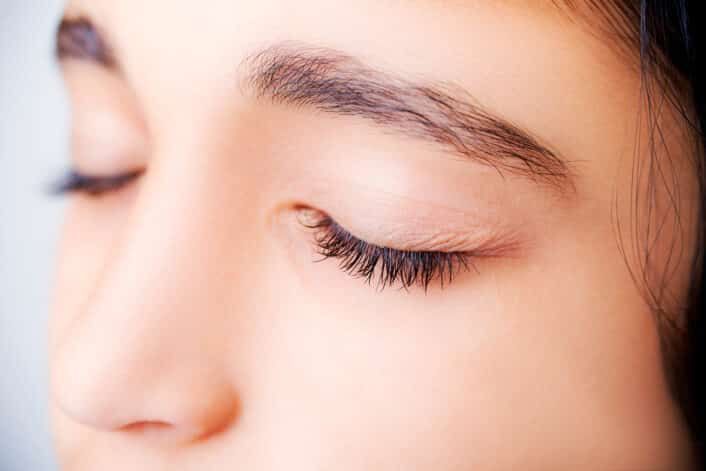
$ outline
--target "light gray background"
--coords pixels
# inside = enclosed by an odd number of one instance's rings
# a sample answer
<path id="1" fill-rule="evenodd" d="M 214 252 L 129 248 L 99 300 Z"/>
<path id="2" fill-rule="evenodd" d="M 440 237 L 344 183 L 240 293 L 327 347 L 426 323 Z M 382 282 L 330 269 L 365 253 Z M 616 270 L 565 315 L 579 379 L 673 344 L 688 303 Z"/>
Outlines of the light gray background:
<path id="1" fill-rule="evenodd" d="M 65 94 L 52 55 L 53 37 L 63 0 L 0 0 L 0 471 L 42 471 L 55 469 L 49 436 L 45 333 L 51 281 L 51 271 L 62 204 L 54 198 L 47 197 L 46 184 L 63 170 L 67 153 L 67 138 L 68 118 Z"/>

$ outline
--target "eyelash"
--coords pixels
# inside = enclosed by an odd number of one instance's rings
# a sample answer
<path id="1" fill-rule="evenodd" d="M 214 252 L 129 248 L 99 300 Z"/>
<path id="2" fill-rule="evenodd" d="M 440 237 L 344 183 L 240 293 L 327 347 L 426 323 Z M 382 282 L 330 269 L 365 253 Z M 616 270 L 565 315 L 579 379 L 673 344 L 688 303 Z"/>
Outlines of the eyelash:
<path id="1" fill-rule="evenodd" d="M 372 285 L 374 281 L 380 291 L 397 283 L 405 290 L 417 285 L 427 291 L 432 282 L 438 281 L 442 288 L 451 283 L 460 272 L 476 269 L 471 260 L 471 254 L 467 252 L 407 251 L 378 246 L 359 239 L 338 224 L 329 216 L 319 212 L 311 222 L 299 221 L 307 228 L 315 232 L 315 243 L 322 261 L 329 259 L 337 259 L 341 270 L 356 278 L 361 278 Z M 52 185 L 51 192 L 57 195 L 63 195 L 73 193 L 83 193 L 93 197 L 97 197 L 124 188 L 142 173 L 137 171 L 114 176 L 97 177 L 82 174 L 72 169 L 66 175 Z"/>
<path id="2" fill-rule="evenodd" d="M 356 278 L 361 278 L 369 284 L 375 283 L 379 291 L 398 283 L 405 291 L 414 286 L 419 286 L 426 292 L 431 284 L 436 281 L 443 287 L 451 283 L 461 271 L 477 270 L 471 261 L 471 254 L 467 252 L 407 251 L 378 246 L 362 240 L 354 236 L 338 224 L 331 217 L 320 213 L 314 222 L 301 222 L 305 227 L 315 231 L 315 242 L 322 257 L 319 261 L 330 259 L 337 259 L 341 270 Z"/>
<path id="3" fill-rule="evenodd" d="M 50 193 L 60 196 L 72 193 L 83 193 L 93 197 L 97 197 L 113 191 L 116 191 L 124 187 L 141 175 L 142 171 L 135 171 L 113 176 L 92 176 L 83 174 L 75 170 L 69 170 L 66 174 L 50 186 Z"/>

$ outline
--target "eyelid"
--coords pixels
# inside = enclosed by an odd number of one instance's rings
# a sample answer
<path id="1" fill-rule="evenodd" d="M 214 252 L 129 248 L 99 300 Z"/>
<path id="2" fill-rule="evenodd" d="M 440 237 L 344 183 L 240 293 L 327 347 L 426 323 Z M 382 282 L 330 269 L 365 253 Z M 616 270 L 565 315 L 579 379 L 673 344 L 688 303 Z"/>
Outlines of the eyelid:
<path id="1" fill-rule="evenodd" d="M 336 214 L 335 222 L 357 238 L 382 248 L 411 252 L 451 252 L 472 253 L 477 257 L 491 258 L 517 256 L 528 249 L 532 238 L 524 219 L 518 219 L 513 211 L 479 211 L 468 212 L 424 204 L 422 200 L 410 202 L 407 198 L 390 197 L 386 200 L 385 195 L 376 192 L 368 197 L 357 194 L 355 201 L 347 197 L 328 197 L 329 203 L 321 210 L 302 205 L 295 206 L 305 224 L 320 221 L 321 214 Z M 313 198 L 323 198 L 326 193 Z"/>
<path id="2" fill-rule="evenodd" d="M 146 167 L 151 153 L 151 137 L 149 127 L 137 97 L 133 90 L 125 81 L 105 70 L 94 67 L 90 64 L 75 62 L 65 67 L 65 76 L 71 102 L 72 115 L 71 130 L 71 159 L 74 167 L 80 175 L 94 177 L 115 176 L 129 173 L 133 170 Z"/>
<path id="3" fill-rule="evenodd" d="M 299 209 L 302 215 L 299 219 L 301 224 L 310 229 L 316 229 L 322 227 L 330 227 L 344 231 L 352 237 L 365 242 L 375 247 L 403 252 L 440 252 L 455 253 L 472 252 L 468 247 L 468 235 L 439 231 L 428 235 L 413 234 L 401 227 L 396 233 L 400 235 L 384 237 L 391 242 L 375 242 L 365 237 L 356 234 L 325 213 L 314 209 Z M 392 241 L 393 237 L 397 241 Z"/>

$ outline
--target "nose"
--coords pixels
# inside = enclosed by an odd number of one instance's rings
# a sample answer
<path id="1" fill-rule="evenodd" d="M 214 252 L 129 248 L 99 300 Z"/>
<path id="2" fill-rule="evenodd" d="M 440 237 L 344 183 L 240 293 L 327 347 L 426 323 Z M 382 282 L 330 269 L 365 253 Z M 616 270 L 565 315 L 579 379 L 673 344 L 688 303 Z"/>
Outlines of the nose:
<path id="1" fill-rule="evenodd" d="M 102 273 L 84 307 L 61 333 L 55 347 L 52 365 L 52 385 L 56 404 L 71 420 L 91 428 L 165 444 L 185 443 L 199 441 L 225 430 L 236 420 L 240 404 L 236 386 L 229 374 L 228 312 L 224 311 L 227 284 L 222 281 L 223 254 L 213 242 L 203 240 L 203 221 L 197 216 L 185 216 L 182 209 L 186 202 L 174 197 L 171 202 L 143 203 L 150 198 L 138 198 L 128 228 L 106 260 Z"/>

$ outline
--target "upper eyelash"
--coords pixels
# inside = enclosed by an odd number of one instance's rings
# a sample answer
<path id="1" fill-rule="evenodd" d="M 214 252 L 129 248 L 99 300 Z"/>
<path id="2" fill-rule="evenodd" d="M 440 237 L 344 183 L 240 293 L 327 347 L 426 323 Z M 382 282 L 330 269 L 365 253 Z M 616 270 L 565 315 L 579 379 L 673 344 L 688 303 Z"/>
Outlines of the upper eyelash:
<path id="1" fill-rule="evenodd" d="M 339 260 L 339 267 L 345 272 L 355 277 L 363 278 L 370 285 L 377 278 L 377 287 L 381 290 L 398 282 L 405 291 L 416 284 L 426 292 L 432 282 L 438 281 L 442 288 L 451 282 L 460 271 L 476 270 L 471 260 L 471 254 L 465 252 L 407 251 L 378 246 L 355 237 L 337 223 L 329 216 L 321 214 L 314 222 L 302 223 L 308 228 L 316 231 L 315 240 L 322 259 L 335 258 Z"/>
<path id="2" fill-rule="evenodd" d="M 108 192 L 117 190 L 128 184 L 142 173 L 141 171 L 133 171 L 117 175 L 105 176 L 92 176 L 83 174 L 75 170 L 70 170 L 59 179 L 51 184 L 49 190 L 52 195 L 64 195 L 69 193 L 78 192 L 86 193 L 92 196 L 99 196 Z"/>

